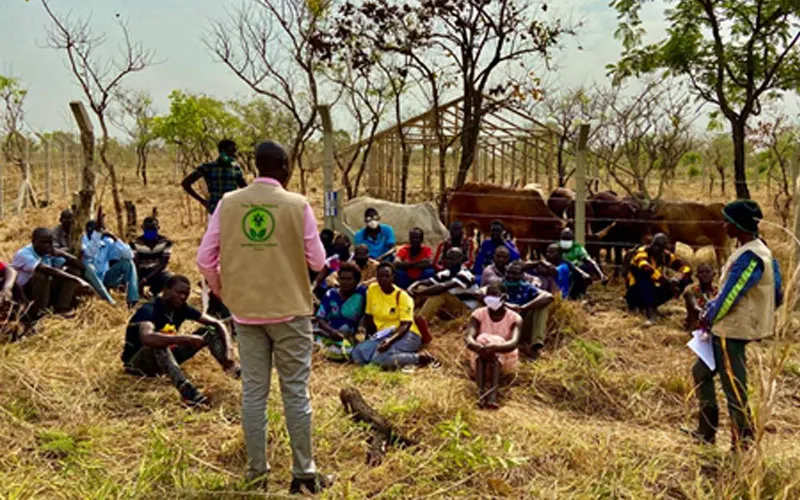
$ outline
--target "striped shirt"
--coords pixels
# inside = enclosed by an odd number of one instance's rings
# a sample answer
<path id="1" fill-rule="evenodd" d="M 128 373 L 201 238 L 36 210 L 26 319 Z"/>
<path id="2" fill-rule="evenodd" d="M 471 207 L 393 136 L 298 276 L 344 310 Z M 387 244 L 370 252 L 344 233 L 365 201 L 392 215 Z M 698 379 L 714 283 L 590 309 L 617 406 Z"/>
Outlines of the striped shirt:
<path id="1" fill-rule="evenodd" d="M 130 246 L 134 252 L 136 263 L 139 270 L 153 269 L 161 265 L 162 261 L 170 259 L 173 244 L 169 239 L 160 235 L 153 245 L 145 240 L 143 235 L 132 241 Z"/>
<path id="2" fill-rule="evenodd" d="M 633 270 L 639 271 L 639 275 L 649 276 L 656 286 L 660 286 L 660 281 L 665 275 L 666 268 L 688 275 L 691 271 L 691 267 L 680 259 L 674 254 L 668 250 L 664 250 L 663 254 L 659 260 L 647 251 L 648 246 L 641 246 L 634 250 L 633 256 L 630 262 L 628 274 L 627 278 L 628 282 L 628 286 L 633 286 L 636 282 L 636 277 L 637 273 Z"/>

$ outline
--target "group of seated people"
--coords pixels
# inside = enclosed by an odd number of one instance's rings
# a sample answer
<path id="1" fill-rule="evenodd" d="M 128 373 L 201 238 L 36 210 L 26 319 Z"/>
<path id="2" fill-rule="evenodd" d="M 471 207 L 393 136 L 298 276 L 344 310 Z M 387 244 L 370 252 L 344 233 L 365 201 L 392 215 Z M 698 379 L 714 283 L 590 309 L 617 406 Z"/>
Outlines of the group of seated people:
<path id="1" fill-rule="evenodd" d="M 432 363 L 434 358 L 419 351 L 425 343 L 421 331 L 435 318 L 446 320 L 470 316 L 466 345 L 473 353 L 471 367 L 479 387 L 479 404 L 483 407 L 496 407 L 500 375 L 513 369 L 520 355 L 535 360 L 545 344 L 548 308 L 556 295 L 568 299 L 581 299 L 592 282 L 607 282 L 604 272 L 582 245 L 576 242 L 572 230 L 564 229 L 558 242 L 547 246 L 543 258 L 537 261 L 524 261 L 514 243 L 506 237 L 503 222 L 493 221 L 489 236 L 475 249 L 473 238 L 466 236 L 463 225 L 455 221 L 450 227 L 450 234 L 434 250 L 425 244 L 424 233 L 419 227 L 409 231 L 408 244 L 397 247 L 393 228 L 380 222 L 378 211 L 370 207 L 365 214 L 366 227 L 357 232 L 352 256 L 348 237 L 325 231 L 322 236 L 329 258 L 326 266 L 313 283 L 320 303 L 316 315 L 316 337 L 327 357 L 335 360 L 378 365 L 386 369 Z M 643 312 L 649 325 L 654 322 L 659 307 L 671 299 L 683 296 L 687 307 L 686 327 L 694 326 L 704 303 L 715 294 L 712 267 L 705 263 L 698 267 L 698 284 L 690 286 L 693 270 L 670 249 L 669 238 L 658 233 L 651 242 L 628 251 L 626 267 L 626 299 L 630 310 Z M 357 341 L 359 329 L 366 333 L 365 340 Z"/>
<path id="2" fill-rule="evenodd" d="M 548 309 L 557 294 L 567 298 L 580 298 L 593 278 L 604 279 L 602 272 L 568 230 L 563 233 L 561 243 L 549 246 L 545 260 L 524 263 L 513 242 L 504 237 L 504 226 L 498 221 L 493 223 L 491 235 L 475 250 L 473 238 L 467 236 L 460 221 L 452 223 L 448 236 L 434 249 L 425 244 L 425 233 L 417 227 L 410 230 L 407 244 L 398 247 L 393 228 L 380 222 L 378 211 L 370 207 L 365 213 L 365 227 L 356 233 L 352 255 L 348 237 L 325 230 L 320 234 L 328 256 L 325 267 L 312 280 L 319 303 L 315 320 L 315 336 L 326 357 L 333 360 L 377 365 L 385 369 L 395 369 L 412 365 L 423 366 L 436 361 L 432 356 L 420 350 L 426 342 L 427 324 L 436 318 L 447 320 L 470 316 L 472 329 L 467 346 L 475 352 L 472 366 L 478 381 L 481 407 L 494 407 L 497 403 L 496 391 L 500 374 L 512 370 L 520 354 L 527 359 L 536 359 L 545 345 Z"/>
<path id="3" fill-rule="evenodd" d="M 12 301 L 19 305 L 15 313 L 29 333 L 40 318 L 49 310 L 57 314 L 67 314 L 75 308 L 82 297 L 94 295 L 112 304 L 116 303 L 109 290 L 124 289 L 128 306 L 132 309 L 139 301 L 140 295 L 148 290 L 155 296 L 163 289 L 170 275 L 166 268 L 169 262 L 172 244 L 169 239 L 159 234 L 158 220 L 154 217 L 145 218 L 142 227 L 144 233 L 128 244 L 107 229 L 102 213 L 94 220 L 88 221 L 79 240 L 79 248 L 73 248 L 72 239 L 75 220 L 72 210 L 65 210 L 60 214 L 58 226 L 52 229 L 40 227 L 33 231 L 30 243 L 16 252 L 10 265 L 3 264 L 3 287 L 2 300 Z"/>

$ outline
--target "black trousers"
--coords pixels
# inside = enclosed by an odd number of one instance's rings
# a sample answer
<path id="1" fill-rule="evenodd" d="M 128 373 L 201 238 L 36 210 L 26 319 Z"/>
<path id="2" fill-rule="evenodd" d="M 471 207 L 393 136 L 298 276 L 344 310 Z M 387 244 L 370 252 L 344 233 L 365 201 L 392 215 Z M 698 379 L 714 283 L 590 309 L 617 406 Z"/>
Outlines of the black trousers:
<path id="1" fill-rule="evenodd" d="M 194 388 L 179 365 L 192 358 L 201 350 L 187 345 L 179 345 L 172 348 L 159 348 L 143 347 L 130 359 L 125 368 L 130 374 L 152 377 L 160 375 L 166 375 L 181 394 L 194 389 Z M 225 359 L 226 348 L 221 335 L 212 328 L 202 327 L 193 332 L 193 334 L 204 337 L 210 352 L 215 359 L 222 365 Z"/>

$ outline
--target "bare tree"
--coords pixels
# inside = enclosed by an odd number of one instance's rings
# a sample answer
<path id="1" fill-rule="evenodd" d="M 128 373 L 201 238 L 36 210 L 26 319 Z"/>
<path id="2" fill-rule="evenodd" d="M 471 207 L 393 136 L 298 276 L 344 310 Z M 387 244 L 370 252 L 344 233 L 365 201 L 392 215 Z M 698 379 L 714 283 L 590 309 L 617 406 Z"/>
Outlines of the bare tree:
<path id="1" fill-rule="evenodd" d="M 659 178 L 655 199 L 659 199 L 663 193 L 665 182 L 672 176 L 682 156 L 691 149 L 691 127 L 697 116 L 691 105 L 691 100 L 674 83 L 646 82 L 642 90 L 633 96 L 626 96 L 618 86 L 601 92 L 607 124 L 597 136 L 600 147 L 598 151 L 610 175 L 630 195 L 647 203 L 653 198 L 648 188 L 649 180 L 653 174 L 658 174 Z"/>
<path id="2" fill-rule="evenodd" d="M 361 74 L 357 73 L 351 68 L 344 68 L 333 80 L 341 86 L 347 108 L 355 122 L 353 138 L 357 146 L 351 148 L 347 155 L 336 154 L 337 164 L 342 175 L 342 180 L 349 200 L 358 195 L 361 180 L 368 164 L 369 156 L 375 141 L 375 136 L 389 102 L 387 94 L 389 83 L 382 81 L 379 75 Z"/>
<path id="3" fill-rule="evenodd" d="M 558 186 L 565 186 L 574 173 L 575 167 L 567 164 L 566 154 L 571 152 L 577 138 L 577 134 L 581 124 L 591 121 L 595 122 L 590 130 L 589 143 L 600 133 L 603 124 L 600 102 L 593 94 L 591 90 L 583 87 L 571 88 L 560 92 L 555 90 L 551 91 L 544 90 L 542 100 L 532 99 L 527 107 L 528 113 L 539 116 L 548 123 L 549 128 L 554 131 L 556 140 L 556 169 L 558 177 Z"/>
<path id="4" fill-rule="evenodd" d="M 309 172 L 304 157 L 311 137 L 318 129 L 316 107 L 319 101 L 320 85 L 317 78 L 319 59 L 310 42 L 325 12 L 325 4 L 298 0 L 251 0 L 253 6 L 244 6 L 234 11 L 228 19 L 213 23 L 211 35 L 205 40 L 207 46 L 234 74 L 254 91 L 272 99 L 293 118 L 295 132 L 289 152 L 291 165 L 299 170 L 301 192 L 307 192 L 307 179 Z"/>
<path id="5" fill-rule="evenodd" d="M 708 139 L 703 149 L 703 155 L 708 164 L 713 167 L 720 181 L 720 190 L 723 197 L 726 193 L 726 176 L 728 172 L 733 164 L 733 144 L 729 135 L 725 134 L 716 134 Z M 713 194 L 714 178 L 713 173 L 709 172 L 709 195 Z"/>
<path id="6" fill-rule="evenodd" d="M 0 75 L 0 98 L 3 108 L 0 112 L 1 119 L 0 124 L 0 131 L 3 137 L 2 151 L 6 161 L 17 164 L 22 172 L 24 168 L 23 160 L 26 137 L 21 133 L 24 120 L 24 103 L 27 96 L 27 90 L 22 87 L 16 78 L 5 77 Z"/>
<path id="7" fill-rule="evenodd" d="M 757 121 L 756 126 L 748 129 L 748 134 L 759 155 L 767 164 L 767 174 L 769 180 L 775 180 L 779 188 L 778 194 L 772 198 L 774 207 L 781 218 L 784 228 L 788 225 L 793 204 L 794 189 L 792 175 L 790 166 L 792 155 L 797 154 L 797 147 L 796 142 L 799 134 L 796 126 L 790 125 L 788 117 L 778 110 L 771 110 L 770 116 L 766 119 Z"/>
<path id="8" fill-rule="evenodd" d="M 87 19 L 75 19 L 70 15 L 58 15 L 51 7 L 48 0 L 40 0 L 52 22 L 52 26 L 48 33 L 49 47 L 65 51 L 69 66 L 100 126 L 101 132 L 99 152 L 101 162 L 107 171 L 110 178 L 119 235 L 124 233 L 123 211 L 116 168 L 108 154 L 109 141 L 108 112 L 117 91 L 125 78 L 134 73 L 140 72 L 153 63 L 154 52 L 145 48 L 142 44 L 131 39 L 128 26 L 124 21 L 117 20 L 123 39 L 118 58 L 105 59 L 97 54 L 106 42 L 106 36 L 94 34 Z"/>
<path id="9" fill-rule="evenodd" d="M 156 138 L 154 131 L 154 123 L 155 113 L 151 96 L 145 91 L 119 91 L 116 96 L 119 103 L 120 112 L 115 115 L 111 114 L 111 118 L 115 125 L 125 131 L 134 147 L 137 158 L 136 175 L 141 176 L 143 185 L 147 186 L 148 182 L 147 175 L 148 158 L 152 145 Z"/>
<path id="10" fill-rule="evenodd" d="M 29 149 L 29 139 L 22 132 L 24 124 L 24 103 L 27 96 L 27 90 L 21 86 L 19 81 L 15 78 L 11 78 L 0 75 L 0 99 L 3 107 L 0 111 L 0 134 L 3 138 L 2 147 L 3 155 L 7 161 L 16 165 L 23 180 L 21 184 L 21 202 L 28 203 L 32 206 L 38 206 L 37 197 L 29 178 L 26 153 Z"/>

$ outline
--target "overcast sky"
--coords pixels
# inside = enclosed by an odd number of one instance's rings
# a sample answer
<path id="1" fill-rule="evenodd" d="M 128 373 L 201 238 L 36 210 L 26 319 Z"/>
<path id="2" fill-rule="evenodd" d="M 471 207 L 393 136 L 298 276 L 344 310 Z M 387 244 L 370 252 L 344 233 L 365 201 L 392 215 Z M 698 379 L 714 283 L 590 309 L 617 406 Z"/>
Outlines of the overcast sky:
<path id="1" fill-rule="evenodd" d="M 116 35 L 115 14 L 128 20 L 133 37 L 156 51 L 160 64 L 130 77 L 125 86 L 150 91 L 161 113 L 166 110 L 168 92 L 174 89 L 207 94 L 224 99 L 248 95 L 248 89 L 224 67 L 215 61 L 202 42 L 211 20 L 225 17 L 227 8 L 239 6 L 242 0 L 52 0 L 53 7 L 60 13 L 71 11 L 77 16 L 91 15 L 93 29 Z M 81 98 L 81 94 L 66 67 L 63 53 L 46 47 L 46 15 L 38 0 L 0 0 L 0 74 L 11 75 L 21 79 L 30 91 L 27 103 L 27 123 L 35 130 L 64 129 L 73 127 L 67 105 L 70 100 Z M 549 13 L 555 9 L 564 17 L 585 22 L 577 40 L 570 42 L 558 56 L 558 71 L 545 77 L 549 81 L 571 87 L 603 80 L 605 76 L 605 65 L 618 59 L 620 48 L 612 36 L 617 24 L 616 15 L 605 0 L 560 0 L 550 5 Z M 663 12 L 665 3 L 659 0 L 648 4 L 642 15 L 650 38 L 656 39 L 664 34 Z M 109 55 L 118 48 L 112 38 L 103 51 Z"/>

